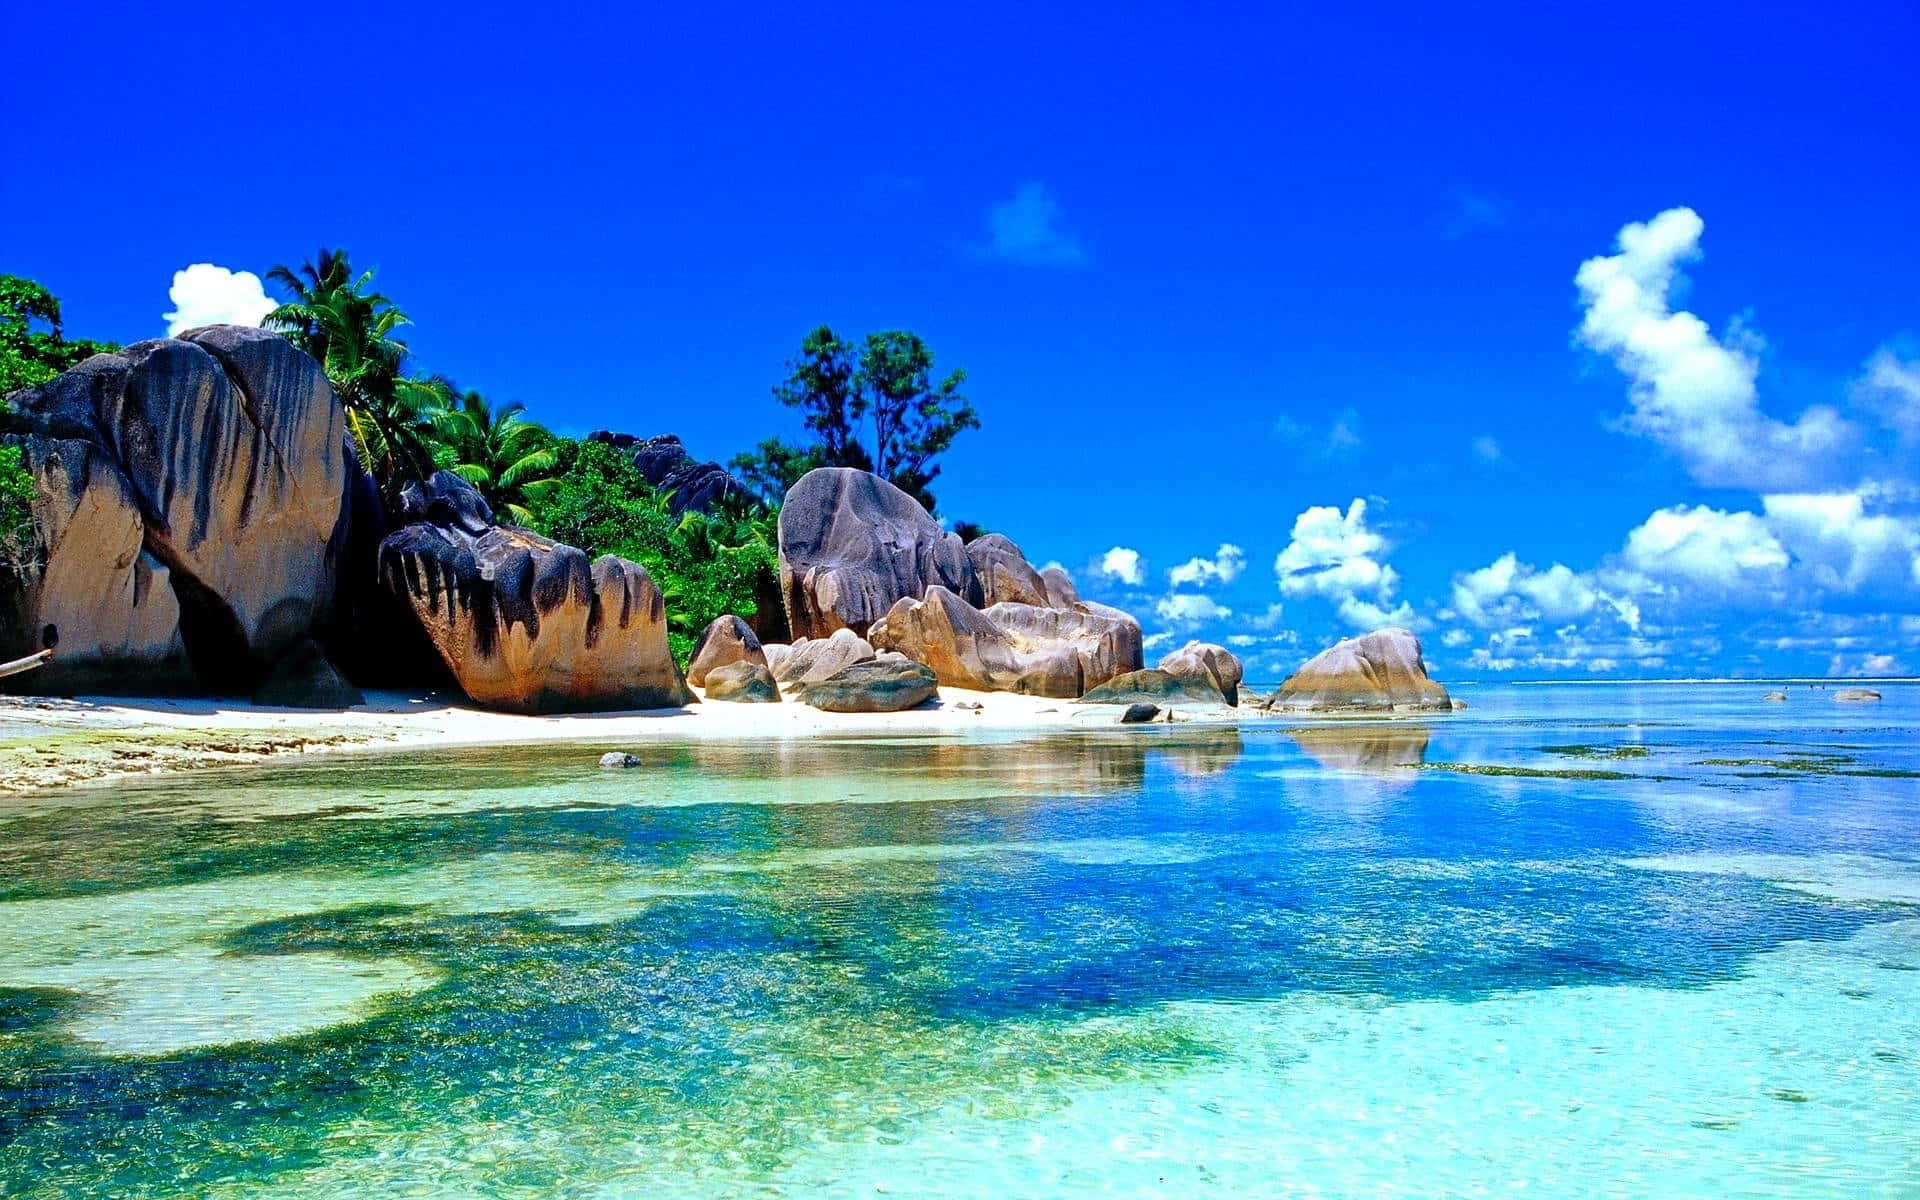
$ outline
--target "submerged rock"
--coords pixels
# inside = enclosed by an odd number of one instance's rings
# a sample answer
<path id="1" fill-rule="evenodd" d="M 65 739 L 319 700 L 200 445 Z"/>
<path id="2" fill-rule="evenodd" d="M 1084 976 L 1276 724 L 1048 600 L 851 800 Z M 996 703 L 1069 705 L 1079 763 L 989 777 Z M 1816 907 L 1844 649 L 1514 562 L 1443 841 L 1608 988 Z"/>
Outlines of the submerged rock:
<path id="1" fill-rule="evenodd" d="M 1080 696 L 1081 703 L 1131 705 L 1144 703 L 1165 706 L 1175 702 L 1207 706 L 1225 706 L 1225 697 L 1210 684 L 1201 679 L 1176 677 L 1160 669 L 1144 669 L 1121 674 Z"/>
<path id="2" fill-rule="evenodd" d="M 716 667 L 705 676 L 705 698 L 711 701 L 745 703 L 778 703 L 782 699 L 774 677 L 764 663 L 742 660 Z"/>
<path id="3" fill-rule="evenodd" d="M 1781 691 L 1771 691 L 1766 693 L 1762 696 L 1762 700 L 1768 702 L 1785 702 L 1788 698 L 1786 693 Z"/>
<path id="4" fill-rule="evenodd" d="M 643 761 L 638 757 L 629 753 L 613 751 L 603 754 L 598 761 L 598 766 L 603 769 L 626 769 L 641 766 Z"/>
<path id="5" fill-rule="evenodd" d="M 492 524 L 486 501 L 456 476 L 442 470 L 425 485 L 411 485 L 402 493 L 405 524 L 380 545 L 380 580 L 406 601 L 464 692 L 480 705 L 518 712 L 593 711 L 677 707 L 693 700 L 668 649 L 663 596 L 641 565 L 608 554 L 589 563 L 585 553 L 521 529 Z"/>
<path id="6" fill-rule="evenodd" d="M 942 585 L 965 599 L 979 599 L 974 567 L 959 537 L 944 531 L 915 499 L 872 473 L 848 468 L 819 468 L 807 473 L 788 492 L 778 518 L 778 555 L 782 594 L 792 635 L 796 640 L 825 637 L 844 627 L 861 636 L 901 598 L 919 599 L 930 586 Z"/>
<path id="7" fill-rule="evenodd" d="M 1221 694 L 1229 706 L 1239 705 L 1238 687 L 1242 679 L 1242 665 L 1236 656 L 1220 645 L 1191 640 L 1180 648 L 1164 656 L 1158 664 L 1159 669 L 1178 678 L 1200 681 Z"/>
<path id="8" fill-rule="evenodd" d="M 937 697 L 937 679 L 927 666 L 896 655 L 853 664 L 819 682 L 805 685 L 801 699 L 809 705 L 826 711 L 850 713 L 896 712 L 918 707 Z"/>
<path id="9" fill-rule="evenodd" d="M 1863 703 L 1879 702 L 1882 698 L 1881 693 L 1875 690 L 1860 688 L 1846 688 L 1834 692 L 1832 698 L 1836 702 Z"/>
<path id="10" fill-rule="evenodd" d="M 1313 657 L 1282 684 L 1273 699 L 1274 707 L 1329 710 L 1380 709 L 1450 710 L 1451 706 L 1447 691 L 1428 677 L 1417 636 L 1407 629 L 1392 628 L 1345 640 Z"/>
<path id="11" fill-rule="evenodd" d="M 751 662 L 763 667 L 768 666 L 767 659 L 759 640 L 747 623 L 738 616 L 722 615 L 711 622 L 702 633 L 690 657 L 687 672 L 687 681 L 691 686 L 704 687 L 710 672 L 720 667 L 739 662 Z"/>

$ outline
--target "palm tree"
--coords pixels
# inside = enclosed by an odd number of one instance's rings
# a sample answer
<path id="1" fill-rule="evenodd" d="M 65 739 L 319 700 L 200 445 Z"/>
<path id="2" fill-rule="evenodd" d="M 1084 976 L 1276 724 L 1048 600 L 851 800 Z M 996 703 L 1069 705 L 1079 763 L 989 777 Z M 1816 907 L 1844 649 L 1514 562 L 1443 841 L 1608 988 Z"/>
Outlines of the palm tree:
<path id="1" fill-rule="evenodd" d="M 424 478 L 433 468 L 432 438 L 435 417 L 445 400 L 444 388 L 436 381 L 403 375 L 408 348 L 393 332 L 409 320 L 383 293 L 372 290 L 373 270 L 354 277 L 345 252 L 322 248 L 316 261 L 305 262 L 297 273 L 284 265 L 274 267 L 267 275 L 289 298 L 266 316 L 263 324 L 282 333 L 319 361 L 344 409 L 348 428 L 362 464 L 374 473 L 390 501 L 407 481 Z"/>
<path id="2" fill-rule="evenodd" d="M 466 480 L 485 497 L 496 513 L 521 526 L 532 520 L 527 504 L 555 486 L 560 459 L 556 438 L 544 427 L 524 417 L 524 406 L 514 402 L 495 409 L 479 391 L 459 391 L 449 388 L 453 398 L 436 416 L 435 427 L 440 442 L 439 465 Z"/>

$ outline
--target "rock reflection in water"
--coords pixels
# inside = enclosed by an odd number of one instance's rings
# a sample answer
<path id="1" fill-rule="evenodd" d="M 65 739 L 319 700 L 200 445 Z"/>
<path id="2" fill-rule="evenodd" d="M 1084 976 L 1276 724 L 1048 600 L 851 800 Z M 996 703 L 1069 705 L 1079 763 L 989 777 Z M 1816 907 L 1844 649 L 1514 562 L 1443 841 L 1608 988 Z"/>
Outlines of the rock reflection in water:
<path id="1" fill-rule="evenodd" d="M 1404 768 L 1417 766 L 1423 762 L 1430 735 L 1427 726 L 1410 724 L 1326 726 L 1288 730 L 1288 734 L 1308 756 L 1324 767 L 1392 777 L 1404 774 Z"/>

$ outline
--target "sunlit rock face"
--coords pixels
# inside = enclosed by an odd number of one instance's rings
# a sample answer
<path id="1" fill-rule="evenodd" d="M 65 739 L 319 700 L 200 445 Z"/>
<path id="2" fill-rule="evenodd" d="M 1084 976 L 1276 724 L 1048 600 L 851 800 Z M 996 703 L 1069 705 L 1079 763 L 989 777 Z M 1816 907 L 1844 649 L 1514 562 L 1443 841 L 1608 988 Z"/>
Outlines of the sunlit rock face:
<path id="1" fill-rule="evenodd" d="M 1192 640 L 1163 657 L 1156 666 L 1176 678 L 1199 680 L 1220 693 L 1229 706 L 1239 704 L 1238 688 L 1243 676 L 1243 668 L 1238 658 L 1225 648 L 1216 644 Z"/>
<path id="2" fill-rule="evenodd" d="M 687 682 L 694 687 L 704 687 L 711 672 L 736 663 L 747 662 L 765 668 L 769 664 L 758 637 L 742 618 L 732 615 L 723 615 L 710 622 L 696 644 L 688 663 Z"/>
<path id="3" fill-rule="evenodd" d="M 495 525 L 485 500 L 458 477 L 444 471 L 402 492 L 402 527 L 381 542 L 379 557 L 381 583 L 406 602 L 463 691 L 480 705 L 516 712 L 602 711 L 682 706 L 692 699 L 669 650 L 663 597 L 642 566 L 609 554 L 590 562 L 582 551 L 517 528 Z"/>
<path id="4" fill-rule="evenodd" d="M 974 566 L 958 536 L 945 532 L 917 501 L 875 474 L 850 468 L 821 468 L 808 472 L 787 493 L 777 522 L 781 589 L 793 638 L 823 638 L 844 627 L 861 636 L 901 598 L 919 599 L 930 586 L 940 585 L 969 600 L 979 599 Z"/>
<path id="5" fill-rule="evenodd" d="M 1408 629 L 1392 628 L 1345 640 L 1313 657 L 1284 682 L 1272 700 L 1274 707 L 1314 709 L 1377 709 L 1450 710 L 1451 702 L 1445 688 L 1428 678 L 1418 638 Z"/>
<path id="6" fill-rule="evenodd" d="M 876 649 L 896 651 L 929 666 L 942 684 L 978 690 L 1014 692 L 1072 699 L 1116 674 L 1138 666 L 1140 653 L 1138 625 L 1080 609 L 1058 610 L 1028 604 L 1002 603 L 980 611 L 943 587 L 934 586 L 919 600 L 901 599 L 868 633 Z"/>
<path id="7" fill-rule="evenodd" d="M 48 668 L 19 678 L 19 686 L 60 693 L 105 685 L 127 691 L 248 690 L 281 654 L 319 633 L 327 618 L 346 532 L 347 497 L 356 472 L 344 443 L 344 415 L 318 364 L 281 337 L 258 329 L 216 325 L 97 356 L 51 381 L 11 395 L 7 428 L 39 486 L 33 519 L 45 566 L 18 589 L 5 630 L 6 648 L 20 654 L 51 644 L 56 652 Z"/>
<path id="8" fill-rule="evenodd" d="M 966 549 L 978 581 L 981 605 L 989 606 L 1004 602 L 1049 607 L 1052 603 L 1046 582 L 1011 540 L 999 534 L 986 534 L 969 543 Z"/>

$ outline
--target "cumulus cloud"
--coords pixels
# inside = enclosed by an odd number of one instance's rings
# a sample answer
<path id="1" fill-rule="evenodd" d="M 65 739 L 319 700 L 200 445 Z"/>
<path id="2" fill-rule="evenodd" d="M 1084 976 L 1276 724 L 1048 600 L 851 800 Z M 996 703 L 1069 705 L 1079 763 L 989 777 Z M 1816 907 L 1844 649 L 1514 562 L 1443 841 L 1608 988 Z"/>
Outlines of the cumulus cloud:
<path id="1" fill-rule="evenodd" d="M 1874 586 L 1899 591 L 1920 574 L 1920 529 L 1913 520 L 1886 514 L 1868 514 L 1864 497 L 1856 492 L 1824 494 L 1781 494 L 1762 497 L 1765 523 L 1810 576 L 1812 584 L 1821 590 L 1852 594 Z"/>
<path id="2" fill-rule="evenodd" d="M 1650 577 L 1727 590 L 1754 583 L 1755 576 L 1774 573 L 1788 566 L 1788 553 L 1761 517 L 1746 511 L 1726 511 L 1704 506 L 1680 505 L 1657 510 L 1628 534 L 1620 558 L 1628 568 Z"/>
<path id="3" fill-rule="evenodd" d="M 1412 625 L 1417 621 L 1410 606 L 1401 600 L 1396 606 L 1392 597 L 1398 587 L 1398 574 L 1381 559 L 1391 547 L 1385 538 L 1367 526 L 1367 501 L 1356 497 L 1344 514 L 1337 506 L 1312 506 L 1296 517 L 1289 545 L 1276 556 L 1274 569 L 1282 593 L 1289 596 L 1319 596 L 1333 603 L 1340 617 L 1350 625 L 1367 629 L 1392 624 Z"/>
<path id="4" fill-rule="evenodd" d="M 1502 461 L 1503 457 L 1502 449 L 1496 439 L 1491 436 L 1484 435 L 1474 439 L 1471 443 L 1471 448 L 1476 457 L 1483 461 L 1491 463 Z"/>
<path id="5" fill-rule="evenodd" d="M 1665 210 L 1649 222 L 1628 224 L 1618 233 L 1617 253 L 1586 260 L 1575 275 L 1585 312 L 1578 335 L 1587 346 L 1610 357 L 1631 381 L 1630 408 L 1623 426 L 1674 451 L 1703 485 L 1794 491 L 1829 478 L 1836 456 L 1857 443 L 1857 431 L 1831 407 L 1812 406 L 1790 425 L 1760 411 L 1756 386 L 1758 367 L 1754 339 L 1741 328 L 1718 340 L 1699 316 L 1669 307 L 1682 264 L 1698 258 L 1703 221 L 1691 208 Z"/>
<path id="6" fill-rule="evenodd" d="M 1211 583 L 1228 584 L 1239 576 L 1244 569 L 1246 561 L 1245 554 L 1241 547 L 1230 543 L 1222 543 L 1211 560 L 1197 556 L 1168 571 L 1169 583 L 1176 587 L 1186 585 L 1205 586 Z"/>
<path id="7" fill-rule="evenodd" d="M 169 337 L 192 328 L 216 324 L 257 326 L 278 303 L 265 295 L 261 279 L 249 271 L 236 272 L 209 263 L 196 263 L 174 273 L 168 293 L 175 310 L 164 314 Z"/>
<path id="8" fill-rule="evenodd" d="M 1855 388 L 1855 396 L 1863 406 L 1876 413 L 1883 423 L 1904 441 L 1920 440 L 1920 360 L 1904 361 L 1887 348 L 1881 348 L 1869 361 Z"/>
<path id="9" fill-rule="evenodd" d="M 1037 181 L 1022 183 L 1011 199 L 992 205 L 988 212 L 989 241 L 982 251 L 985 257 L 1019 265 L 1053 267 L 1076 267 L 1085 264 L 1086 255 L 1078 240 L 1060 227 L 1060 207 L 1048 187 Z"/>
<path id="10" fill-rule="evenodd" d="M 1156 603 L 1155 610 L 1160 619 L 1174 626 L 1192 626 L 1232 616 L 1232 610 L 1220 604 L 1210 596 L 1199 593 L 1176 593 L 1164 597 Z"/>
<path id="11" fill-rule="evenodd" d="M 1629 603 L 1604 594 L 1589 577 L 1556 562 L 1543 572 L 1520 562 L 1512 551 L 1487 566 L 1454 576 L 1450 604 L 1460 618 L 1484 629 L 1510 625 L 1523 620 L 1567 621 L 1590 615 L 1604 600 L 1632 624 L 1638 624 L 1638 611 Z"/>
<path id="12" fill-rule="evenodd" d="M 1103 556 L 1097 568 L 1100 574 L 1131 586 L 1137 586 L 1145 581 L 1145 562 L 1136 550 L 1116 545 Z"/>

